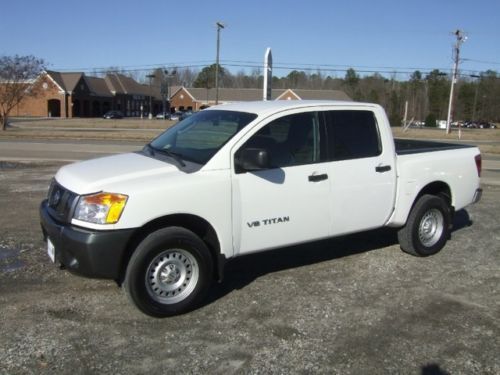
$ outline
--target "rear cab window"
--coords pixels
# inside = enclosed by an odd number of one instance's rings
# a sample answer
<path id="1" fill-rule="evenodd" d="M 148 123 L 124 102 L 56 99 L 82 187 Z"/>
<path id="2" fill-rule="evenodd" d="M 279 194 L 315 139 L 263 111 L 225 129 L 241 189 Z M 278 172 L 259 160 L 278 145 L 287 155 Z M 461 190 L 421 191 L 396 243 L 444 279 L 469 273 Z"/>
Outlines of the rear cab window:
<path id="1" fill-rule="evenodd" d="M 355 159 L 374 157 L 380 155 L 382 151 L 381 140 L 375 115 L 372 111 L 364 110 L 334 110 L 323 112 L 325 124 L 326 135 L 328 142 L 328 159 L 332 161 Z"/>

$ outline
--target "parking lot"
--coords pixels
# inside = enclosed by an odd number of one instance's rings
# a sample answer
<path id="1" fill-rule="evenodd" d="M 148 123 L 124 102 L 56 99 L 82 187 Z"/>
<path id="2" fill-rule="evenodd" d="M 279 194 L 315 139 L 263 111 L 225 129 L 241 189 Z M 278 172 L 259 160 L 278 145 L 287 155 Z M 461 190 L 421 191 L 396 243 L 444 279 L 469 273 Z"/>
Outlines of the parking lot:
<path id="1" fill-rule="evenodd" d="M 60 270 L 49 262 L 39 226 L 37 209 L 46 192 L 49 181 L 61 163 L 32 163 L 2 162 L 0 168 L 0 325 L 0 374 L 32 373 L 302 373 L 357 374 L 361 373 L 456 374 L 500 373 L 500 294 L 500 218 L 500 185 L 484 185 L 483 200 L 478 204 L 456 214 L 452 238 L 442 252 L 430 258 L 415 258 L 400 251 L 393 231 L 377 231 L 239 258 L 228 265 L 226 278 L 223 284 L 215 285 L 205 305 L 186 315 L 165 319 L 149 318 L 137 312 L 114 282 L 81 278 Z"/>

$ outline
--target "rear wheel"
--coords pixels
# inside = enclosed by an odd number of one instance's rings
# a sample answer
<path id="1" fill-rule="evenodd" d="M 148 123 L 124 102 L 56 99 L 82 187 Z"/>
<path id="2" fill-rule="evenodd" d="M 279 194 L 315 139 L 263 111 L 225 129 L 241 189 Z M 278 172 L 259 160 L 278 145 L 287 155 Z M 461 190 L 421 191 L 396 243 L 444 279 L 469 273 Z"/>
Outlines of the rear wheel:
<path id="1" fill-rule="evenodd" d="M 203 298 L 211 283 L 213 269 L 211 256 L 209 250 L 203 241 L 192 232 L 181 227 L 170 227 L 158 230 L 147 236 L 139 245 L 131 258 L 127 268 L 124 284 L 125 291 L 131 300 L 142 312 L 155 317 L 162 317 L 180 314 L 193 309 Z"/>
<path id="2" fill-rule="evenodd" d="M 438 252 L 445 246 L 450 234 L 449 230 L 451 221 L 450 207 L 442 198 L 431 195 L 422 195 L 415 204 L 411 211 L 405 226 L 398 231 L 398 239 L 402 250 L 413 255 L 420 256 L 427 256 L 432 255 Z"/>

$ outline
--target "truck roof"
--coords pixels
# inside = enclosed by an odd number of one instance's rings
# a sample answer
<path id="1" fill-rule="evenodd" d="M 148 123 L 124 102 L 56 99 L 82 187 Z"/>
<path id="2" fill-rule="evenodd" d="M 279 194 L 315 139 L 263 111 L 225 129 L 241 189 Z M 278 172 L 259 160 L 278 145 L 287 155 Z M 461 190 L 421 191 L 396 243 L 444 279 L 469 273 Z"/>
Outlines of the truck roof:
<path id="1" fill-rule="evenodd" d="M 271 101 L 261 101 L 241 102 L 237 102 L 219 105 L 208 108 L 205 110 L 222 110 L 246 112 L 262 115 L 278 112 L 282 110 L 324 106 L 326 105 L 343 107 L 350 106 L 358 106 L 375 107 L 379 105 L 375 104 L 350 101 L 330 100 L 275 100 Z"/>

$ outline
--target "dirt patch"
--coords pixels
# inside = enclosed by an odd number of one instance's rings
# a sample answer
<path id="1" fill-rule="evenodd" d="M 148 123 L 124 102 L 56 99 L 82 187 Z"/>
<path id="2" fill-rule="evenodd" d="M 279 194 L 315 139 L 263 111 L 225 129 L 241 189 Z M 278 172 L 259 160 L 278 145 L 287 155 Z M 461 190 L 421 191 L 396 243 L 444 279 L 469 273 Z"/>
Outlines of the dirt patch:
<path id="1" fill-rule="evenodd" d="M 392 130 L 395 137 L 404 138 L 438 139 L 453 141 L 472 141 L 476 140 L 483 141 L 496 141 L 500 142 L 500 129 L 463 129 L 461 133 L 461 138 L 459 139 L 458 129 L 454 128 L 450 134 L 446 134 L 446 130 L 442 129 L 411 128 L 405 131 L 401 128 L 397 128 L 393 127 Z"/>
<path id="2" fill-rule="evenodd" d="M 402 128 L 392 128 L 393 134 L 395 138 L 420 139 L 427 139 L 438 140 L 448 142 L 456 142 L 476 145 L 480 150 L 482 154 L 500 154 L 500 129 L 463 129 L 460 137 L 457 129 L 453 129 L 450 134 L 446 134 L 444 129 L 411 128 L 404 132 Z"/>

